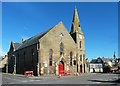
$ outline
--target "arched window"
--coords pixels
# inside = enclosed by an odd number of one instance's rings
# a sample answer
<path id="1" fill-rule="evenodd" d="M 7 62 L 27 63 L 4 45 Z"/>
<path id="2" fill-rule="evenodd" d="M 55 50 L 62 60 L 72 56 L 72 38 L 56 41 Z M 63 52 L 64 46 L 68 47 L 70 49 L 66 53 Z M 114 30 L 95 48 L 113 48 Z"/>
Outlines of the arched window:
<path id="1" fill-rule="evenodd" d="M 83 54 L 83 58 L 85 58 L 85 54 Z"/>
<path id="2" fill-rule="evenodd" d="M 70 52 L 70 66 L 72 66 L 72 52 Z"/>
<path id="3" fill-rule="evenodd" d="M 49 65 L 52 66 L 52 62 L 53 54 L 53 50 L 51 48 L 49 51 L 49 57 L 50 55 L 49 60 Z"/>
<path id="4" fill-rule="evenodd" d="M 26 54 L 24 50 L 23 55 L 24 59 L 23 66 L 24 66 L 23 71 L 27 70 L 26 69 Z"/>
<path id="5" fill-rule="evenodd" d="M 80 49 L 82 46 L 82 42 L 80 40 L 79 46 L 80 44 Z"/>
<path id="6" fill-rule="evenodd" d="M 60 45 L 60 55 L 64 54 L 64 46 L 62 42 Z"/>
<path id="7" fill-rule="evenodd" d="M 16 60 L 19 66 L 19 52 L 17 55 L 17 59 Z"/>
<path id="8" fill-rule="evenodd" d="M 32 48 L 31 53 L 32 55 L 30 56 L 32 56 L 31 61 L 32 62 L 31 66 L 33 69 L 34 63 L 34 54 L 35 54 L 33 49 Z"/>
<path id="9" fill-rule="evenodd" d="M 80 55 L 80 61 L 82 61 L 82 55 Z"/>
<path id="10" fill-rule="evenodd" d="M 34 50 L 32 48 L 31 53 L 33 57 L 34 55 Z"/>
<path id="11" fill-rule="evenodd" d="M 85 54 L 83 54 L 83 60 L 85 60 Z"/>
<path id="12" fill-rule="evenodd" d="M 24 51 L 23 53 L 24 57 L 26 53 Z"/>
<path id="13" fill-rule="evenodd" d="M 74 65 L 76 65 L 76 60 L 74 60 Z"/>

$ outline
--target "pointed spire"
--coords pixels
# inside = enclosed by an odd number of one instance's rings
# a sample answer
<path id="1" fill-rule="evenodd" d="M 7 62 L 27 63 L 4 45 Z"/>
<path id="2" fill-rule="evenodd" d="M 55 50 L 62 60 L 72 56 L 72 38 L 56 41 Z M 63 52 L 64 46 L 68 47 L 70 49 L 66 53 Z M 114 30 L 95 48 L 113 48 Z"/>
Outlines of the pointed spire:
<path id="1" fill-rule="evenodd" d="M 75 5 L 74 12 L 73 21 L 72 22 L 71 33 L 77 32 L 81 32 L 80 23 L 78 14 L 76 6 Z"/>
<path id="2" fill-rule="evenodd" d="M 73 22 L 79 23 L 79 19 L 77 9 L 75 5 L 74 11 Z"/>
<path id="3" fill-rule="evenodd" d="M 114 52 L 114 56 L 113 54 L 114 59 L 116 59 L 115 50 Z"/>

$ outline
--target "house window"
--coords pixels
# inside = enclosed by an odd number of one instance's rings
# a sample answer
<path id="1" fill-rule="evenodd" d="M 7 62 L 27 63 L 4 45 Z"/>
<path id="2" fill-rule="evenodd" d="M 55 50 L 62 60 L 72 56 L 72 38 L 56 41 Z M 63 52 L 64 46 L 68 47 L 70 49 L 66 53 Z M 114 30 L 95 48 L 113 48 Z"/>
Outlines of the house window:
<path id="1" fill-rule="evenodd" d="M 70 66 L 72 66 L 72 52 L 70 52 Z"/>
<path id="2" fill-rule="evenodd" d="M 82 61 L 82 55 L 80 55 L 80 61 Z"/>
<path id="3" fill-rule="evenodd" d="M 82 42 L 80 40 L 80 49 L 82 46 Z"/>
<path id="4" fill-rule="evenodd" d="M 64 54 L 64 47 L 62 42 L 60 45 L 60 56 Z"/>
<path id="5" fill-rule="evenodd" d="M 52 66 L 52 62 L 53 54 L 53 50 L 51 48 L 49 51 L 49 57 L 50 55 L 49 60 L 49 65 Z"/>

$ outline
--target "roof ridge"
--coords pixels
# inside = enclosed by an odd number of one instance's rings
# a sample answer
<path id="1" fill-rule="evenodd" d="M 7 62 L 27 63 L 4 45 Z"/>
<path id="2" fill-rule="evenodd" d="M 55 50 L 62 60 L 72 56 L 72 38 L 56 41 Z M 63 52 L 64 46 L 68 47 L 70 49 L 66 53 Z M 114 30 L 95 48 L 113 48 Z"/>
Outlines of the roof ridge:
<path id="1" fill-rule="evenodd" d="M 15 50 L 18 50 L 26 47 L 34 44 L 38 42 L 39 38 L 40 39 L 52 29 L 62 23 L 63 24 L 61 20 L 60 22 L 50 28 L 49 29 L 39 33 L 29 38 L 23 43 L 21 43 L 21 45 Z"/>

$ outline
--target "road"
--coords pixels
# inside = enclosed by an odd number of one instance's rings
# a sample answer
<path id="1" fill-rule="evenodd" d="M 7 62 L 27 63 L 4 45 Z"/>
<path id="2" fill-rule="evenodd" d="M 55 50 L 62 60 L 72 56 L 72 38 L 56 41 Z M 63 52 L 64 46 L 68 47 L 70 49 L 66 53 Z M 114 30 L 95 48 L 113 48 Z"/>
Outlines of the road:
<path id="1" fill-rule="evenodd" d="M 44 76 L 36 77 L 26 77 L 22 75 L 18 75 L 6 74 L 2 74 L 2 84 L 118 84 L 118 74 L 108 74 L 102 73 L 104 74 L 98 73 L 86 73 L 82 74 L 78 76 L 71 75 L 69 76 L 63 76 L 59 78 L 56 76 L 50 76 L 46 77 L 48 76 L 42 77 Z"/>

